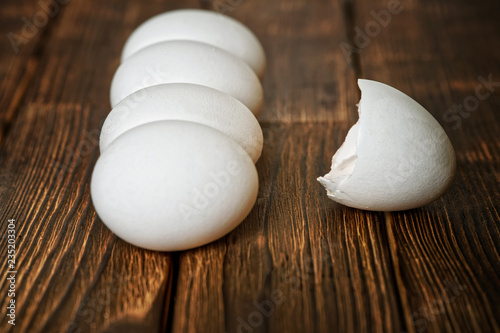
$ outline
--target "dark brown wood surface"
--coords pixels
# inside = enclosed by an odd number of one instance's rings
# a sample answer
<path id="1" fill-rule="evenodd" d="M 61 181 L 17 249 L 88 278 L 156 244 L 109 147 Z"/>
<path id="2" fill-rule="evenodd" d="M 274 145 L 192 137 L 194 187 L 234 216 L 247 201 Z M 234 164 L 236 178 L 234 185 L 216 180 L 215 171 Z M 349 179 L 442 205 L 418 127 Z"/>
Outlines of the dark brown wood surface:
<path id="1" fill-rule="evenodd" d="M 0 5 L 0 222 L 2 263 L 0 293 L 0 332 L 478 332 L 500 332 L 500 2 L 492 0 L 463 0 L 287 1 L 243 0 L 185 1 L 7 0 Z M 201 248 L 175 253 L 163 253 L 137 249 L 114 236 L 97 217 L 89 196 L 89 180 L 98 155 L 98 131 L 109 110 L 109 88 L 125 40 L 136 26 L 154 14 L 178 8 L 206 8 L 226 13 L 250 27 L 262 41 L 268 57 L 268 68 L 264 82 L 265 104 L 260 120 L 265 138 L 264 152 L 257 164 L 260 186 L 257 203 L 245 221 L 226 237 Z M 329 170 L 331 157 L 357 119 L 358 77 L 385 82 L 410 95 L 432 113 L 448 133 L 458 155 L 457 181 L 443 197 L 425 207 L 403 212 L 378 213 L 353 209 L 331 202 L 315 179 Z M 7 220 L 16 219 L 16 326 L 8 325 Z M 449 113 L 450 108 L 468 103 L 484 80 L 494 82 L 480 91 L 489 93 L 472 112 Z M 360 47 L 348 57 L 341 47 L 347 45 Z M 370 29 L 363 40 L 356 31 Z M 390 18 L 380 12 L 392 10 Z"/>

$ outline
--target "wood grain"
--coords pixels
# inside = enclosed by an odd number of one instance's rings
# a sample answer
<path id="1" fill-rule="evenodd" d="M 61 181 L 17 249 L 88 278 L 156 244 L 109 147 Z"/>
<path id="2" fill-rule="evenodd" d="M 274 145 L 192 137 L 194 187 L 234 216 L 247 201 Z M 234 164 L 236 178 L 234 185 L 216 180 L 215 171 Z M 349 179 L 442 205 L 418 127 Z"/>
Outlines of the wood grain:
<path id="1" fill-rule="evenodd" d="M 343 42 L 355 46 L 357 28 L 363 29 L 376 20 L 373 14 L 389 8 L 390 0 L 284 1 L 240 0 L 162 1 L 122 1 L 70 0 L 15 52 L 7 36 L 11 32 L 22 35 L 23 17 L 32 19 L 42 6 L 39 2 L 7 0 L 0 11 L 0 34 L 3 38 L 0 59 L 0 253 L 7 252 L 7 219 L 17 219 L 16 327 L 8 325 L 3 311 L 0 332 L 494 332 L 500 331 L 500 213 L 500 150 L 499 129 L 500 81 L 499 3 L 491 0 L 418 1 L 400 0 L 401 10 L 375 34 L 372 30 L 369 43 L 347 58 L 340 46 Z M 143 20 L 163 11 L 187 7 L 211 9 L 232 16 L 250 27 L 263 42 L 268 56 L 268 70 L 264 81 L 265 103 L 260 119 L 265 139 L 264 153 L 257 164 L 260 182 L 257 204 L 243 223 L 226 237 L 200 248 L 176 253 L 159 253 L 136 248 L 115 237 L 96 216 L 89 196 L 89 179 L 98 154 L 98 131 L 109 109 L 109 88 L 125 39 Z M 356 105 L 360 96 L 355 80 L 360 77 L 386 82 L 415 98 L 444 126 L 456 150 L 459 168 L 455 184 L 442 198 L 424 207 L 406 212 L 378 213 L 351 209 L 329 201 L 315 178 L 329 171 L 331 157 L 357 119 Z M 487 98 L 481 100 L 476 110 L 460 114 L 448 112 L 455 105 L 464 105 L 483 79 L 494 81 Z M 7 295 L 8 284 L 1 283 L 0 295 Z M 6 309 L 8 298 L 1 296 L 0 308 Z M 3 282 L 7 276 L 6 268 L 0 272 Z"/>
<path id="2" fill-rule="evenodd" d="M 338 46 L 345 34 L 341 1 L 306 1 L 302 0 L 282 1 L 248 0 L 234 0 L 225 2 L 238 4 L 228 14 L 244 23 L 254 31 L 263 44 L 267 57 L 267 69 L 263 86 L 265 93 L 265 107 L 259 119 L 264 122 L 294 123 L 298 122 L 337 121 L 341 122 L 350 121 L 355 122 L 356 113 L 351 113 L 352 102 L 358 98 L 354 73 L 338 51 Z M 214 9 L 220 8 L 221 1 L 216 0 L 211 3 Z"/>
<path id="3" fill-rule="evenodd" d="M 454 1 L 454 7 L 443 1 L 429 3 L 401 1 L 402 12 L 392 17 L 390 24 L 381 31 L 359 55 L 363 77 L 379 79 L 406 92 L 428 109 L 447 131 L 457 153 L 458 175 L 453 186 L 442 198 L 431 204 L 413 211 L 386 214 L 386 222 L 397 286 L 401 297 L 408 332 L 500 332 L 500 295 L 495 287 L 500 283 L 499 238 L 500 177 L 498 108 L 500 104 L 499 92 L 493 92 L 484 100 L 479 101 L 477 109 L 468 113 L 465 104 L 469 96 L 476 96 L 476 87 L 481 84 L 480 76 L 487 79 L 490 74 L 495 82 L 500 81 L 500 66 L 498 59 L 497 37 L 487 32 L 500 26 L 492 13 L 500 8 L 496 2 L 480 1 L 474 4 L 463 1 Z M 374 19 L 370 11 L 387 9 L 387 1 L 364 1 L 357 4 L 358 19 L 356 23 L 362 27 Z M 445 116 L 454 105 L 463 105 L 468 114 L 466 118 L 453 113 L 453 118 Z M 488 92 L 483 86 L 481 94 Z"/>
<path id="4" fill-rule="evenodd" d="M 39 57 L 41 50 L 41 46 L 45 41 L 49 24 L 36 26 L 30 22 L 37 11 L 36 3 L 25 1 L 22 3 L 11 1 L 3 5 L 0 14 L 2 37 L 2 52 L 0 52 L 0 111 L 0 145 L 9 130 L 11 124 L 15 118 L 31 81 L 39 64 Z"/>

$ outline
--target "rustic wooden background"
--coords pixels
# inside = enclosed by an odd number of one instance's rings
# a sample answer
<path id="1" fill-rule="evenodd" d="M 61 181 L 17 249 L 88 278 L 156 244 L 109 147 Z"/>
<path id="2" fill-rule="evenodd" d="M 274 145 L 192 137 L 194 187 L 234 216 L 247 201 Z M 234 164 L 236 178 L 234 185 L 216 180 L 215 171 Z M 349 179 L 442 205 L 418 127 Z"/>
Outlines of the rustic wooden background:
<path id="1" fill-rule="evenodd" d="M 495 0 L 400 0 L 401 11 L 377 32 L 373 14 L 389 7 L 394 0 L 216 0 L 212 1 L 52 0 L 3 0 L 0 13 L 0 214 L 2 263 L 0 297 L 0 332 L 413 332 L 500 332 L 500 139 L 500 2 Z M 256 205 L 246 220 L 226 237 L 204 247 L 177 253 L 160 253 L 138 249 L 116 238 L 97 217 L 89 197 L 89 179 L 98 155 L 97 136 L 109 108 L 109 86 L 126 38 L 139 23 L 160 12 L 185 7 L 206 8 L 226 13 L 248 25 L 262 41 L 268 55 L 268 70 L 264 81 L 265 107 L 260 119 L 266 140 L 263 155 L 257 164 L 261 188 Z M 458 176 L 452 188 L 438 201 L 416 210 L 388 214 L 351 209 L 331 202 L 315 179 L 329 170 L 330 159 L 357 118 L 359 92 L 355 81 L 360 77 L 385 82 L 412 96 L 432 113 L 449 134 L 458 155 Z M 17 220 L 16 326 L 7 324 L 7 219 Z M 356 29 L 372 28 L 368 43 L 346 58 L 340 45 L 355 45 Z M 493 82 L 485 99 L 473 104 L 480 77 Z M 449 108 L 465 104 L 472 112 L 450 113 Z"/>

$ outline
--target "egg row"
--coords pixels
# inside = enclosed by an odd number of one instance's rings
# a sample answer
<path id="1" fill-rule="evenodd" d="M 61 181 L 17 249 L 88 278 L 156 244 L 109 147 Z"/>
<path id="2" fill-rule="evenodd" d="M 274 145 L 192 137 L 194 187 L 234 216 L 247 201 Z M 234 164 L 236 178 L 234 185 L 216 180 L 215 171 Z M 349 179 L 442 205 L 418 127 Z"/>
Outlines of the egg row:
<path id="1" fill-rule="evenodd" d="M 252 32 L 239 22 L 220 14 L 202 10 L 178 10 L 156 16 L 139 26 L 128 39 L 122 54 L 122 61 L 113 78 L 110 95 L 112 108 L 103 125 L 100 140 L 101 155 L 96 163 L 91 180 L 91 197 L 98 216 L 117 236 L 134 245 L 153 250 L 176 251 L 200 246 L 220 238 L 236 227 L 248 215 L 256 200 L 258 189 L 258 178 L 255 163 L 261 155 L 263 143 L 262 131 L 256 117 L 261 113 L 263 94 L 260 79 L 265 71 L 265 58 L 262 46 Z"/>

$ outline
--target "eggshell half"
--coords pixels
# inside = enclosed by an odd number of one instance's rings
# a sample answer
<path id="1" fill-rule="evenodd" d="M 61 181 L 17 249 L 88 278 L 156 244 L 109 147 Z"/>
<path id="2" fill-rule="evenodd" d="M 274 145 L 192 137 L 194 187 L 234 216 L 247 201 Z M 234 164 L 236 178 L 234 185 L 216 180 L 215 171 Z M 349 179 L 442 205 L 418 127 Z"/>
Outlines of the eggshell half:
<path id="1" fill-rule="evenodd" d="M 222 49 L 202 43 L 189 41 L 169 41 L 155 44 L 142 49 L 130 57 L 119 66 L 113 78 L 111 86 L 111 103 L 112 107 L 127 96 L 140 89 L 150 86 L 166 83 L 189 83 L 207 86 L 226 93 L 237 99 L 248 107 L 257 117 L 260 113 L 262 105 L 263 93 L 261 84 L 255 73 L 242 60 Z"/>
<path id="2" fill-rule="evenodd" d="M 197 247 L 213 241 L 225 235 L 243 221 L 250 211 L 256 200 L 258 188 L 257 172 L 251 159 L 238 143 L 215 129 L 197 123 L 177 121 L 161 121 L 138 126 L 120 136 L 105 150 L 96 163 L 91 180 L 91 195 L 96 212 L 109 229 L 122 239 L 137 246 L 152 250 L 167 251 L 176 251 Z"/>
<path id="3" fill-rule="evenodd" d="M 261 128 L 256 118 L 247 107 L 233 97 L 214 89 L 203 86 L 191 84 L 174 83 L 151 86 L 135 92 L 116 105 L 106 118 L 101 131 L 100 146 L 101 153 L 120 135 L 129 130 L 140 125 L 155 121 L 166 120 L 180 120 L 196 122 L 216 129 L 227 135 L 239 143 L 255 163 L 261 155 L 263 144 L 263 136 Z"/>
<path id="4" fill-rule="evenodd" d="M 344 143 L 332 158 L 332 168 L 329 174 L 317 179 L 327 190 L 328 198 L 350 207 L 378 211 L 395 211 L 411 209 L 430 203 L 443 194 L 453 181 L 456 169 L 456 158 L 451 142 L 438 122 L 419 104 L 403 93 L 387 85 L 375 81 L 358 80 L 362 95 L 359 105 L 359 120 L 350 130 Z"/>
<path id="5" fill-rule="evenodd" d="M 141 49 L 148 46 L 159 42 L 175 40 L 188 40 L 201 42 L 219 47 L 240 58 L 248 64 L 261 79 L 265 71 L 266 61 L 263 47 L 255 35 L 245 26 L 239 22 L 227 16 L 215 12 L 196 9 L 183 9 L 163 13 L 153 17 L 141 24 L 129 37 L 122 52 L 122 62 Z"/>

